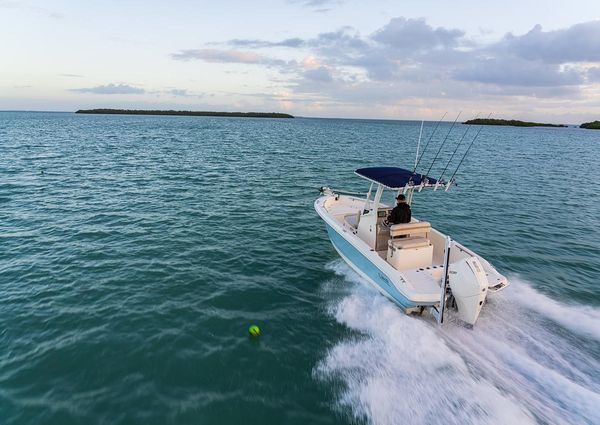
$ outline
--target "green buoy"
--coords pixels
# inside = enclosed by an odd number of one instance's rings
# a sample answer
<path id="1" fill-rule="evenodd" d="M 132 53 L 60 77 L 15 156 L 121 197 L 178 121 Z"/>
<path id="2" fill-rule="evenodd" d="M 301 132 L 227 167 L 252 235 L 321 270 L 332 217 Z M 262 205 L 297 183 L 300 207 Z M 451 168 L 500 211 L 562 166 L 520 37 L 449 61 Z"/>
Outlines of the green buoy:
<path id="1" fill-rule="evenodd" d="M 260 334 L 260 330 L 258 326 L 256 325 L 251 325 L 248 330 L 250 335 L 253 337 L 258 337 Z"/>

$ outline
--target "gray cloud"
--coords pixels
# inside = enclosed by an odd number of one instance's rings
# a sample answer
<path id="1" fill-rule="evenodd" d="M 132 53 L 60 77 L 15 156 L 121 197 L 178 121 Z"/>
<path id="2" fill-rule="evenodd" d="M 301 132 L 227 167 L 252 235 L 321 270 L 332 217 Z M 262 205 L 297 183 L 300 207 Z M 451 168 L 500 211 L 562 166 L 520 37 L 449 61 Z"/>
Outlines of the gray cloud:
<path id="1" fill-rule="evenodd" d="M 300 38 L 289 38 L 281 41 L 275 42 L 253 39 L 233 39 L 227 42 L 227 44 L 234 47 L 251 48 L 261 48 L 280 47 L 284 47 L 297 48 L 305 46 L 305 41 Z"/>
<path id="2" fill-rule="evenodd" d="M 412 19 L 397 17 L 371 34 L 362 36 L 353 27 L 345 27 L 308 38 L 289 38 L 277 41 L 250 39 L 233 39 L 221 44 L 245 51 L 204 49 L 183 51 L 172 56 L 177 59 L 199 59 L 211 62 L 249 63 L 275 67 L 289 75 L 284 80 L 276 82 L 304 99 L 312 96 L 322 102 L 349 104 L 372 102 L 392 103 L 396 99 L 427 97 L 464 99 L 473 97 L 524 96 L 539 98 L 576 98 L 581 96 L 582 85 L 587 82 L 600 82 L 600 65 L 590 68 L 589 63 L 600 62 L 600 21 L 581 23 L 561 30 L 543 31 L 539 25 L 523 35 L 508 34 L 496 42 L 484 45 L 473 43 L 461 29 L 430 26 L 424 19 Z M 256 52 L 256 50 L 285 48 L 309 55 L 311 63 L 279 60 Z"/>
<path id="3" fill-rule="evenodd" d="M 84 93 L 105 94 L 141 94 L 146 93 L 144 89 L 132 86 L 125 84 L 116 84 L 110 83 L 110 84 L 98 86 L 87 88 L 78 88 L 70 89 L 71 91 Z"/>
<path id="4" fill-rule="evenodd" d="M 403 17 L 392 18 L 389 23 L 375 33 L 371 38 L 379 43 L 390 46 L 396 49 L 414 51 L 416 50 L 445 48 L 457 46 L 464 36 L 465 32 L 457 29 L 447 29 L 442 27 L 434 28 L 427 24 L 424 19 L 407 19 Z"/>
<path id="5" fill-rule="evenodd" d="M 334 57 L 350 57 L 358 54 L 362 54 L 371 47 L 369 41 L 362 38 L 358 32 L 351 27 L 344 27 L 336 31 L 332 32 L 321 33 L 314 39 L 306 41 L 308 46 L 315 49 L 319 52 Z"/>
<path id="6" fill-rule="evenodd" d="M 581 37 L 582 27 L 588 31 L 597 24 L 589 25 L 582 24 L 562 31 L 544 33 L 540 36 L 556 40 L 557 34 L 564 38 L 572 36 L 568 44 L 580 53 L 576 57 L 571 50 L 563 59 L 542 60 L 538 57 L 526 57 L 524 43 L 507 43 L 507 37 L 488 46 L 478 46 L 467 40 L 463 31 L 439 27 L 434 29 L 422 20 L 396 18 L 370 36 L 363 38 L 347 29 L 340 32 L 323 34 L 306 43 L 319 53 L 322 63 L 334 66 L 349 66 L 365 70 L 369 80 L 357 83 L 347 81 L 329 85 L 330 96 L 337 99 L 347 99 L 358 93 L 369 98 L 375 92 L 378 99 L 384 99 L 386 90 L 400 97 L 413 93 L 416 87 L 420 93 L 435 96 L 454 91 L 453 97 L 474 96 L 473 87 L 478 95 L 548 97 L 580 96 L 580 86 L 586 78 L 586 72 L 581 66 L 569 62 L 576 58 L 583 60 L 593 60 L 589 45 L 600 41 L 600 36 L 591 41 Z M 296 90 L 314 91 L 315 86 L 305 74 L 304 80 L 297 84 Z M 589 70 L 587 76 L 588 81 L 600 79 L 596 70 Z"/>
<path id="7" fill-rule="evenodd" d="M 535 61 L 528 61 L 517 58 L 506 57 L 491 59 L 481 59 L 477 60 L 471 65 L 457 69 L 454 73 L 454 77 L 459 80 L 468 81 L 476 81 L 484 83 L 513 86 L 527 86 L 531 87 L 577 85 L 583 83 L 582 72 L 573 68 L 569 68 L 562 70 L 558 65 L 548 65 Z"/>
<path id="8" fill-rule="evenodd" d="M 226 42 L 225 44 L 235 48 L 249 48 L 253 49 L 270 48 L 278 47 L 315 49 L 321 51 L 326 52 L 330 49 L 345 49 L 344 54 L 364 49 L 368 47 L 368 43 L 360 37 L 360 35 L 351 27 L 345 26 L 336 31 L 318 34 L 314 39 L 304 39 L 296 37 L 277 41 L 271 41 L 256 39 L 233 39 Z M 223 44 L 221 43 L 210 43 L 213 44 Z"/>
<path id="9" fill-rule="evenodd" d="M 587 77 L 588 81 L 595 82 L 600 82 L 600 67 L 593 67 L 587 70 Z"/>
<path id="10" fill-rule="evenodd" d="M 527 33 L 521 36 L 516 36 L 508 33 L 501 42 L 493 47 L 497 49 L 503 49 L 522 58 L 529 60 L 538 60 L 549 63 L 558 64 L 568 62 L 593 62 L 600 61 L 600 20 L 577 24 L 565 29 L 544 32 L 541 26 L 537 25 Z"/>
<path id="11" fill-rule="evenodd" d="M 398 64 L 384 51 L 380 49 L 374 49 L 373 51 L 367 52 L 355 59 L 349 62 L 351 65 L 366 69 L 369 78 L 373 80 L 386 81 L 393 79 L 396 75 L 398 70 Z"/>
<path id="12" fill-rule="evenodd" d="M 449 30 L 440 27 L 433 28 L 420 19 L 394 18 L 388 24 L 371 36 L 363 38 L 353 27 L 343 27 L 336 31 L 322 33 L 311 39 L 290 38 L 282 41 L 270 41 L 251 39 L 237 39 L 231 40 L 226 43 L 234 47 L 261 48 L 284 47 L 309 50 L 315 53 L 327 63 L 339 66 L 353 66 L 365 69 L 370 78 L 377 80 L 391 80 L 399 75 L 400 68 L 404 65 L 411 65 L 426 58 L 418 56 L 434 51 L 439 56 L 444 56 L 444 51 L 453 51 L 453 47 L 461 43 L 464 33 L 458 30 Z"/>
<path id="13" fill-rule="evenodd" d="M 186 97 L 191 95 L 187 93 L 187 90 L 183 89 L 171 89 L 167 91 L 169 92 L 168 93 L 173 95 L 176 96 L 181 96 Z"/>
<path id="14" fill-rule="evenodd" d="M 168 94 L 168 95 L 180 97 L 195 98 L 200 98 L 204 96 L 203 94 L 194 94 L 189 92 L 188 90 L 184 89 L 170 88 L 172 89 L 165 90 L 164 93 Z"/>
<path id="15" fill-rule="evenodd" d="M 329 82 L 333 80 L 333 78 L 329 70 L 326 67 L 322 66 L 315 69 L 308 70 L 304 72 L 304 77 L 310 80 L 324 82 Z"/>
<path id="16" fill-rule="evenodd" d="M 463 66 L 457 66 L 452 74 L 458 79 L 465 81 L 475 81 L 503 86 L 556 87 L 573 86 L 573 92 L 579 90 L 575 86 L 581 85 L 586 79 L 594 81 L 594 72 L 590 73 L 577 63 L 600 62 L 600 21 L 593 21 L 574 25 L 568 28 L 544 32 L 539 24 L 521 37 L 509 33 L 501 40 L 486 47 L 476 48 L 469 52 Z"/>
<path id="17" fill-rule="evenodd" d="M 467 44 L 464 38 L 464 32 L 454 29 L 434 28 L 426 24 L 423 19 L 395 18 L 379 30 L 367 37 L 362 37 L 351 28 L 344 28 L 335 32 L 321 34 L 309 43 L 320 53 L 333 63 L 344 66 L 352 66 L 364 69 L 370 79 L 380 81 L 388 81 L 408 78 L 413 79 L 418 70 L 423 73 L 431 73 L 430 68 L 441 62 L 444 67 L 457 62 L 459 57 L 465 54 L 456 48 Z"/>

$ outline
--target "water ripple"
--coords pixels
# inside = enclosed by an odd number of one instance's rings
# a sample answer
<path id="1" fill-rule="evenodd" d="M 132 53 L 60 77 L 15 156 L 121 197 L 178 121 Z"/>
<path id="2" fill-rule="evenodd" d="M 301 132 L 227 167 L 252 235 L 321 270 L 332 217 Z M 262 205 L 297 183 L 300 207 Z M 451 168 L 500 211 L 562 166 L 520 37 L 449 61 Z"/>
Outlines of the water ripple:
<path id="1" fill-rule="evenodd" d="M 552 391 L 566 399 L 555 417 L 582 424 L 597 419 L 592 404 L 599 380 L 583 370 L 597 368 L 596 315 L 600 302 L 597 198 L 593 185 L 581 184 L 581 176 L 564 170 L 582 170 L 588 182 L 598 181 L 598 133 L 567 129 L 486 128 L 459 176 L 459 186 L 446 194 L 423 195 L 416 200 L 413 211 L 490 259 L 504 272 L 514 273 L 528 283 L 514 288 L 526 300 L 518 314 L 533 315 L 534 327 L 496 313 L 510 326 L 500 341 L 527 351 L 496 349 L 498 369 L 483 368 L 476 356 L 489 356 L 459 330 L 446 336 L 402 316 L 393 307 L 367 294 L 342 292 L 348 287 L 326 265 L 336 256 L 311 205 L 323 184 L 363 191 L 365 183 L 352 177 L 352 169 L 377 165 L 411 165 L 420 123 L 379 121 L 298 119 L 292 120 L 80 115 L 55 113 L 0 113 L 0 410 L 3 424 L 302 423 L 394 422 L 407 415 L 433 422 L 450 412 L 470 423 L 501 422 L 506 419 L 544 420 L 539 403 L 545 399 L 558 406 Z M 464 393 L 454 400 L 449 394 L 419 412 L 416 405 L 447 386 Z M 445 353 L 402 348 L 396 339 L 408 335 Z M 527 396 L 494 375 L 504 373 L 540 396 Z M 259 323 L 263 334 L 257 341 L 247 338 L 247 327 Z M 423 381 L 441 370 L 434 389 Z M 336 315 L 328 307 L 350 296 Z M 461 340 L 470 350 L 457 350 L 451 338 Z M 419 368 L 406 369 L 408 358 L 418 362 Z M 570 365 L 566 353 L 582 366 Z M 487 348 L 493 344 L 481 330 Z M 391 359 L 391 370 L 380 359 Z M 566 340 L 581 351 L 569 349 Z"/>

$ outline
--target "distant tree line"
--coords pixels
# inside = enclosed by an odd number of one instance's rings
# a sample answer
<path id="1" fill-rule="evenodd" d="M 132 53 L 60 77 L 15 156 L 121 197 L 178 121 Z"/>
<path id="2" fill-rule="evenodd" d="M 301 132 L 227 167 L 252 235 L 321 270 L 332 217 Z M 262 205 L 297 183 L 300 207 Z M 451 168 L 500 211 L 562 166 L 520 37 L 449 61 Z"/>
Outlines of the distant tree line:
<path id="1" fill-rule="evenodd" d="M 115 109 L 105 109 L 101 108 L 97 109 L 79 110 L 75 113 L 86 114 L 113 114 L 136 115 L 164 115 L 187 116 L 203 116 L 226 117 L 239 117 L 262 118 L 294 118 L 294 116 L 288 114 L 272 112 L 268 113 L 260 112 L 226 112 L 204 111 L 189 111 L 167 110 L 137 110 Z"/>
<path id="2" fill-rule="evenodd" d="M 529 127 L 568 127 L 567 125 L 559 124 L 540 123 L 532 122 L 528 122 L 517 120 L 491 119 L 487 119 L 481 118 L 479 119 L 467 120 L 464 124 L 483 125 L 493 125 L 506 126 Z"/>
<path id="3" fill-rule="evenodd" d="M 580 124 L 580 128 L 591 129 L 600 129 L 600 121 L 596 120 L 596 121 Z"/>

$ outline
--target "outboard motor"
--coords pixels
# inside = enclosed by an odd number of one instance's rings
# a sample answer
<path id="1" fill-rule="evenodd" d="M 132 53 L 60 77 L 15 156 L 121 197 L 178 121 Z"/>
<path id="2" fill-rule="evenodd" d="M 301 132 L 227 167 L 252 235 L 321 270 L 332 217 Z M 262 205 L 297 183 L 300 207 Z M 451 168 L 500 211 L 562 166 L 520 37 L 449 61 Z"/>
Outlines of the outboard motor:
<path id="1" fill-rule="evenodd" d="M 479 260 L 475 257 L 469 257 L 449 265 L 449 282 L 452 293 L 457 305 L 460 319 L 469 324 L 474 325 L 479 315 L 487 294 L 488 282 L 485 272 Z"/>

